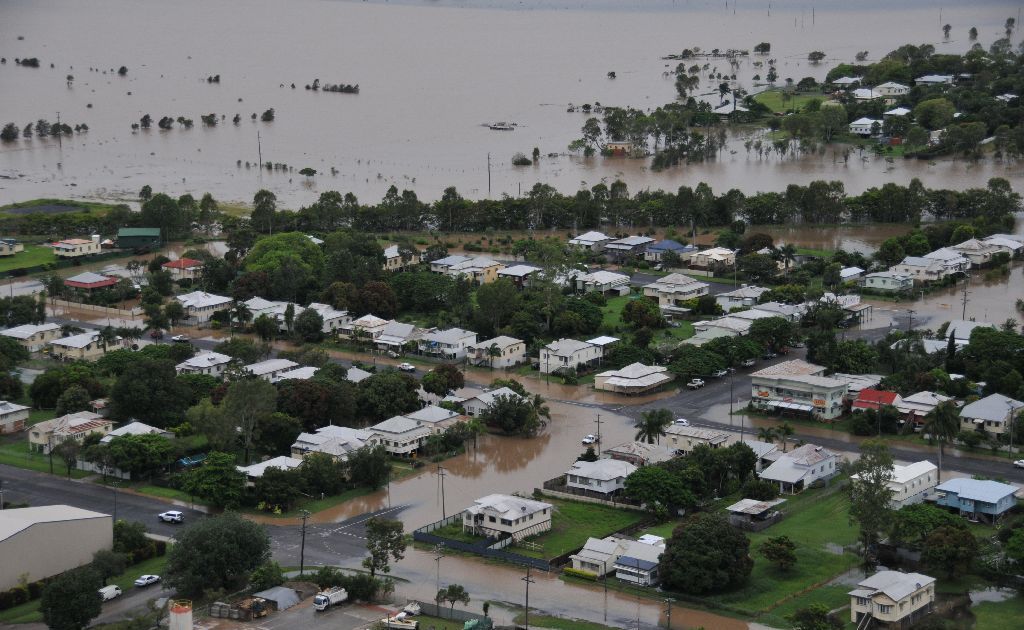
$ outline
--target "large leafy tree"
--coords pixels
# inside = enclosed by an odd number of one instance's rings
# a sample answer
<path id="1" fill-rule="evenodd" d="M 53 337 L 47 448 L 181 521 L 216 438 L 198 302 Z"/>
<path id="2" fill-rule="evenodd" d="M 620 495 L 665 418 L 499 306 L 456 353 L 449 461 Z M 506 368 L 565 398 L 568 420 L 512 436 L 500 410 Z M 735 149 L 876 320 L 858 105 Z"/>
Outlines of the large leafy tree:
<path id="1" fill-rule="evenodd" d="M 396 372 L 386 372 L 371 376 L 360 383 L 356 406 L 358 417 L 371 424 L 399 415 L 413 411 L 421 407 L 417 392 L 419 385 L 415 378 Z"/>
<path id="2" fill-rule="evenodd" d="M 110 393 L 111 415 L 116 418 L 124 420 L 133 418 L 163 428 L 179 423 L 192 397 L 191 390 L 175 378 L 176 374 L 174 363 L 168 360 L 156 360 L 143 358 L 128 366 L 115 383 Z"/>
<path id="3" fill-rule="evenodd" d="M 635 328 L 658 328 L 664 326 L 664 319 L 656 302 L 645 298 L 639 298 L 631 301 L 627 303 L 622 312 L 622 320 L 630 324 Z"/>
<path id="4" fill-rule="evenodd" d="M 890 503 L 893 495 L 888 485 L 893 475 L 893 457 L 887 445 L 879 440 L 867 440 L 862 443 L 860 457 L 852 466 L 853 472 L 857 477 L 850 486 L 850 520 L 859 524 L 859 538 L 866 562 L 874 557 L 879 538 L 890 528 L 892 514 Z"/>
<path id="5" fill-rule="evenodd" d="M 357 486 L 369 488 L 375 490 L 385 485 L 389 480 L 391 472 L 391 457 L 382 445 L 373 447 L 367 446 L 350 453 L 348 461 L 348 470 L 350 481 Z"/>
<path id="6" fill-rule="evenodd" d="M 97 590 L 103 585 L 101 575 L 91 567 L 85 566 L 60 574 L 47 584 L 42 593 L 40 604 L 40 609 L 47 627 L 53 630 L 84 630 L 102 611 L 102 599 Z"/>
<path id="7" fill-rule="evenodd" d="M 278 384 L 277 409 L 298 419 L 306 430 L 311 431 L 329 424 L 344 426 L 353 426 L 356 414 L 356 386 L 346 381 L 339 382 L 318 378 L 307 380 L 286 380 Z"/>
<path id="8" fill-rule="evenodd" d="M 108 445 L 111 463 L 116 467 L 132 474 L 133 479 L 151 475 L 170 463 L 174 455 L 174 447 L 170 440 L 160 435 L 152 434 L 144 435 L 126 435 L 115 437 Z"/>
<path id="9" fill-rule="evenodd" d="M 273 385 L 261 379 L 250 379 L 237 380 L 230 384 L 221 405 L 224 413 L 235 421 L 239 429 L 244 451 L 244 461 L 248 465 L 250 452 L 254 435 L 261 422 L 275 412 L 277 407 L 277 390 Z"/>
<path id="10" fill-rule="evenodd" d="M 257 427 L 253 437 L 253 446 L 261 452 L 271 455 L 287 453 L 302 430 L 302 424 L 295 418 L 285 413 L 277 412 L 265 418 Z"/>
<path id="11" fill-rule="evenodd" d="M 243 474 L 237 470 L 234 455 L 220 452 L 211 452 L 199 467 L 187 473 L 182 488 L 187 492 L 203 499 L 216 507 L 227 508 L 237 507 L 244 493 L 244 486 L 245 480 Z"/>
<path id="12" fill-rule="evenodd" d="M 390 561 L 400 561 L 403 557 L 407 546 L 401 521 L 377 517 L 373 517 L 366 522 L 366 544 L 369 556 L 363 560 L 363 566 L 369 570 L 372 578 L 377 572 L 390 573 Z"/>
<path id="13" fill-rule="evenodd" d="M 744 533 L 728 525 L 724 518 L 717 514 L 701 513 L 678 526 L 669 540 L 659 562 L 659 568 L 665 587 L 689 594 L 698 594 L 729 590 L 745 583 L 753 567 L 753 561 L 749 554 L 749 541 Z"/>
<path id="14" fill-rule="evenodd" d="M 264 237 L 257 241 L 245 259 L 245 269 L 250 272 L 265 272 L 267 279 L 267 286 L 263 287 L 265 297 L 293 301 L 304 301 L 307 292 L 316 285 L 324 266 L 324 252 L 305 235 L 297 232 L 290 232 Z"/>
<path id="15" fill-rule="evenodd" d="M 296 317 L 294 323 L 294 332 L 302 341 L 309 342 L 315 342 L 320 341 L 323 337 L 323 318 L 315 309 L 306 309 Z"/>
<path id="16" fill-rule="evenodd" d="M 487 327 L 495 333 L 503 326 L 508 323 L 512 316 L 519 308 L 521 297 L 520 293 L 511 280 L 503 278 L 493 282 L 482 285 L 477 289 L 476 296 L 478 316 Z"/>
<path id="17" fill-rule="evenodd" d="M 540 427 L 540 420 L 538 410 L 529 398 L 516 395 L 499 395 L 494 399 L 493 403 L 480 414 L 481 420 L 487 425 L 495 427 L 507 434 L 529 436 L 535 434 Z"/>
<path id="18" fill-rule="evenodd" d="M 666 516 L 674 510 L 680 508 L 687 509 L 697 505 L 697 497 L 683 482 L 679 476 L 661 466 L 653 465 L 640 468 L 626 478 L 624 486 L 624 495 L 639 502 L 655 515 Z"/>
<path id="19" fill-rule="evenodd" d="M 968 573 L 978 551 L 977 539 L 968 529 L 961 527 L 942 526 L 936 529 L 926 538 L 922 550 L 922 562 L 928 567 L 933 570 L 939 571 L 950 578 Z"/>
<path id="20" fill-rule="evenodd" d="M 964 519 L 950 512 L 929 503 L 920 503 L 913 505 L 907 506 L 897 511 L 892 515 L 890 531 L 890 539 L 900 544 L 918 549 L 931 533 L 941 527 L 967 527 Z"/>
<path id="21" fill-rule="evenodd" d="M 750 339 L 762 345 L 762 347 L 777 350 L 789 345 L 796 339 L 796 330 L 794 325 L 788 320 L 782 317 L 770 317 L 755 320 L 751 325 L 748 335 Z"/>
<path id="22" fill-rule="evenodd" d="M 425 391 L 440 396 L 445 396 L 458 389 L 464 387 L 465 383 L 465 378 L 462 372 L 457 366 L 450 364 L 441 364 L 423 376 L 422 386 Z"/>
<path id="23" fill-rule="evenodd" d="M 208 590 L 236 588 L 244 584 L 253 570 L 268 560 L 270 556 L 270 539 L 264 527 L 245 519 L 233 512 L 227 512 L 221 515 L 200 519 L 189 525 L 176 535 L 177 543 L 169 551 L 165 582 L 185 596 L 196 596 Z"/>
<path id="24" fill-rule="evenodd" d="M 774 564 L 780 569 L 787 572 L 797 561 L 797 557 L 795 553 L 796 546 L 788 536 L 782 535 L 765 540 L 758 549 L 759 553 L 766 559 Z"/>

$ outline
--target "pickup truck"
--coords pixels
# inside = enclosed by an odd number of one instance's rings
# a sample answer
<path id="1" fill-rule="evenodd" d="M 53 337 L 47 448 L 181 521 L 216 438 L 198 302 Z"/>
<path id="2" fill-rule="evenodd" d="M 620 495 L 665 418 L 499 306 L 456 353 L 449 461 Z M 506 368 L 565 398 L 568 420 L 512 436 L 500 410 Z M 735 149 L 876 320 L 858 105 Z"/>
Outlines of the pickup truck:
<path id="1" fill-rule="evenodd" d="M 701 379 L 698 378 L 694 378 L 686 384 L 689 389 L 697 389 L 701 388 L 705 386 L 705 382 Z"/>

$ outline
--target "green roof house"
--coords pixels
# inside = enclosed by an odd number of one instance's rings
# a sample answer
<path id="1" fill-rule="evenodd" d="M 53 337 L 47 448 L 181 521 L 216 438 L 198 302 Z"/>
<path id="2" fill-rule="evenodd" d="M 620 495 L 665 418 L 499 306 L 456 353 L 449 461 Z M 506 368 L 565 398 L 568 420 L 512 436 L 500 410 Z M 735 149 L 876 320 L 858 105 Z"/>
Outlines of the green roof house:
<path id="1" fill-rule="evenodd" d="M 137 249 L 157 247 L 161 245 L 161 229 L 155 228 L 123 228 L 119 229 L 117 237 L 117 247 L 123 249 Z"/>

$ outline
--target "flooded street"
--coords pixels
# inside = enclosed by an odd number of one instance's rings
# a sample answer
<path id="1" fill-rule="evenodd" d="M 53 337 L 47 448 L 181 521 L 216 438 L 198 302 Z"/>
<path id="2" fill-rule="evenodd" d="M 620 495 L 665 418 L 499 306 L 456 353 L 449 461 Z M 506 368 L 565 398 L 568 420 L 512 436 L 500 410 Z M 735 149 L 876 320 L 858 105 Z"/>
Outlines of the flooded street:
<path id="1" fill-rule="evenodd" d="M 491 157 L 491 196 L 514 195 L 540 181 L 568 192 L 621 176 L 633 191 L 708 182 L 717 192 L 736 187 L 750 193 L 818 179 L 841 179 L 849 192 L 920 176 L 926 186 L 960 188 L 983 185 L 991 175 L 1005 176 L 1021 189 L 1022 167 L 995 163 L 852 160 L 846 166 L 829 153 L 804 159 L 760 160 L 747 154 L 740 135 L 716 162 L 653 172 L 644 160 L 566 156 L 567 143 L 579 136 L 585 115 L 565 112 L 569 102 L 654 108 L 673 100 L 672 61 L 660 58 L 688 47 L 749 49 L 760 40 L 770 42 L 782 78 L 823 77 L 831 67 L 865 49 L 873 61 L 904 43 L 933 43 L 941 54 L 967 50 L 966 29 L 976 25 L 983 46 L 1002 36 L 1001 25 L 1020 5 L 996 0 L 943 7 L 942 20 L 954 26 L 949 41 L 942 40 L 938 8 L 931 2 L 839 4 L 821 3 L 813 9 L 794 0 L 752 4 L 693 0 L 600 1 L 569 6 L 557 0 L 468 2 L 299 0 L 291 3 L 181 0 L 171 20 L 162 4 L 109 0 L 82 3 L 69 0 L 0 1 L 0 57 L 0 118 L 23 125 L 41 118 L 88 125 L 90 130 L 58 144 L 52 138 L 21 140 L 0 146 L 0 204 L 39 197 L 129 198 L 145 185 L 173 194 L 212 192 L 218 199 L 248 201 L 259 187 L 271 189 L 288 208 L 311 202 L 324 190 L 351 191 L 365 201 L 380 199 L 391 184 L 435 200 L 448 185 L 473 198 L 488 196 L 488 153 Z M 359 94 L 305 91 L 315 77 L 326 83 L 360 84 Z M 739 86 L 754 92 L 755 58 L 742 58 L 735 70 Z M 514 152 L 530 153 L 536 146 L 543 156 L 538 165 L 519 169 L 510 164 Z M 155 121 L 164 116 L 194 119 L 194 127 L 157 130 Z M 717 106 L 717 83 L 705 74 L 698 95 Z M 291 165 L 293 173 L 244 167 L 262 160 Z M 495 132 L 482 125 L 498 121 L 517 122 L 515 132 Z M 154 117 L 153 129 L 133 131 L 130 126 L 146 113 Z M 709 71 L 732 72 L 725 58 L 708 58 Z M 815 66 L 805 61 L 808 50 L 825 50 L 828 59 Z M 211 113 L 227 116 L 214 127 L 203 126 L 199 116 Z M 39 57 L 40 69 L 15 65 L 14 58 Z M 251 120 L 270 107 L 277 113 L 272 123 Z M 308 180 L 296 173 L 305 166 L 321 172 Z"/>

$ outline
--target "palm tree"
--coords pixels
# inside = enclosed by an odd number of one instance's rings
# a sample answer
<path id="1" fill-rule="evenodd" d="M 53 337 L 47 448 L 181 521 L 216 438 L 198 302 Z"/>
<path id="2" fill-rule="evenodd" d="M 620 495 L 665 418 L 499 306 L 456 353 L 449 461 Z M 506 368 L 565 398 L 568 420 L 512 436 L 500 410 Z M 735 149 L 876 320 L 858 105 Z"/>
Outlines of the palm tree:
<path id="1" fill-rule="evenodd" d="M 787 450 L 787 441 L 788 437 L 794 435 L 794 430 L 788 422 L 784 422 L 781 426 L 777 428 L 777 432 L 782 442 L 784 452 L 788 451 Z"/>
<path id="2" fill-rule="evenodd" d="M 538 418 L 545 418 L 549 421 L 551 419 L 550 408 L 546 405 L 543 397 L 536 393 L 531 400 L 532 409 L 536 412 Z"/>
<path id="3" fill-rule="evenodd" d="M 938 470 L 938 479 L 941 480 L 943 451 L 945 443 L 952 442 L 959 430 L 959 416 L 957 408 L 950 400 L 939 404 L 926 416 L 926 422 L 923 429 L 933 439 L 937 440 L 939 445 Z"/>
<path id="4" fill-rule="evenodd" d="M 757 440 L 768 443 L 774 443 L 777 437 L 777 433 L 775 427 L 760 427 L 757 432 Z"/>
<path id="5" fill-rule="evenodd" d="M 474 447 L 476 450 L 478 436 L 485 431 L 485 427 L 482 421 L 478 417 L 472 416 L 463 423 L 466 432 L 472 436 Z"/>
<path id="6" fill-rule="evenodd" d="M 499 346 L 495 343 L 490 346 L 487 351 L 490 367 L 493 371 L 493 362 L 496 357 L 501 357 L 501 350 Z"/>
<path id="7" fill-rule="evenodd" d="M 103 349 L 105 354 L 109 345 L 117 341 L 118 337 L 117 331 L 113 327 L 109 325 L 99 330 L 97 340 L 99 344 Z"/>
<path id="8" fill-rule="evenodd" d="M 248 306 L 243 302 L 235 302 L 232 309 L 232 313 L 235 320 L 242 326 L 243 330 L 247 322 L 249 322 L 252 318 L 252 313 Z"/>
<path id="9" fill-rule="evenodd" d="M 785 265 L 785 270 L 788 272 L 790 265 L 795 259 L 797 252 L 796 247 L 791 244 L 784 244 L 779 250 Z"/>
<path id="10" fill-rule="evenodd" d="M 634 427 L 638 429 L 634 439 L 638 441 L 645 441 L 649 444 L 660 443 L 660 437 L 666 435 L 666 428 L 672 423 L 672 413 L 667 409 L 660 409 L 643 412 Z"/>

